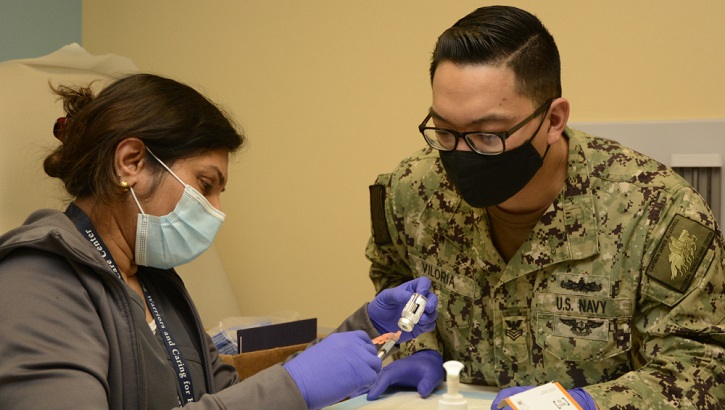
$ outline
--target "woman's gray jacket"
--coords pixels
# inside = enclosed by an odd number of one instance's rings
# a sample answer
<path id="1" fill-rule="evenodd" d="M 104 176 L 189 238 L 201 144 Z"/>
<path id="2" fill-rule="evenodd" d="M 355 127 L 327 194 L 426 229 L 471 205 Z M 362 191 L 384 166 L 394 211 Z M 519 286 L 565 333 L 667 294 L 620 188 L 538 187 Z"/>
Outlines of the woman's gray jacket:
<path id="1" fill-rule="evenodd" d="M 145 307 L 143 299 L 113 273 L 104 259 L 64 213 L 52 210 L 41 210 L 32 214 L 23 225 L 0 237 L 0 391 L 2 409 L 50 408 L 55 409 L 168 409 L 178 406 L 176 372 L 170 365 L 167 352 L 159 336 L 152 332 L 145 320 Z M 144 274 L 144 282 L 154 296 L 187 361 L 192 376 L 196 401 L 186 405 L 184 409 L 306 409 L 305 402 L 294 381 L 281 365 L 276 365 L 240 382 L 234 368 L 220 361 L 217 350 L 204 330 L 198 314 L 179 276 L 172 270 L 148 269 Z M 374 336 L 375 331 L 363 307 L 346 320 L 338 330 L 362 329 Z"/>

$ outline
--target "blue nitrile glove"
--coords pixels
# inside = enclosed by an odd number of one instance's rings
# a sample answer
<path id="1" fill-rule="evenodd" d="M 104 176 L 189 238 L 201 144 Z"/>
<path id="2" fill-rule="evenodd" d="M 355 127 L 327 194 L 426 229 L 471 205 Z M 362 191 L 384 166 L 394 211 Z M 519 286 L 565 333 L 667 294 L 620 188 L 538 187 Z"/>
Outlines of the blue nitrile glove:
<path id="1" fill-rule="evenodd" d="M 575 388 L 567 391 L 570 395 L 580 406 L 584 410 L 597 410 L 597 407 L 592 397 L 582 388 Z M 515 386 L 503 389 L 498 393 L 491 406 L 491 410 L 499 410 L 498 407 L 499 403 L 511 396 L 533 388 L 536 386 Z M 504 406 L 503 410 L 511 410 L 511 406 Z"/>
<path id="2" fill-rule="evenodd" d="M 402 332 L 399 342 L 403 342 L 411 340 L 423 333 L 428 332 L 434 329 L 437 316 L 438 297 L 430 291 L 431 282 L 426 276 L 406 282 L 392 289 L 386 289 L 379 293 L 368 305 L 368 314 L 372 322 L 378 331 L 382 334 L 399 331 L 398 321 L 401 317 L 401 312 L 411 297 L 413 293 L 419 293 L 428 299 L 422 316 L 411 332 Z"/>
<path id="3" fill-rule="evenodd" d="M 297 385 L 310 409 L 318 409 L 333 404 L 374 383 L 382 367 L 382 361 L 378 358 L 376 349 L 368 335 L 362 331 L 351 331 L 331 334 L 321 341 L 305 350 L 293 359 L 283 365 Z"/>
<path id="4" fill-rule="evenodd" d="M 381 371 L 375 384 L 371 387 L 367 397 L 368 400 L 374 400 L 380 397 L 389 386 L 413 387 L 416 388 L 421 397 L 428 397 L 432 392 L 443 380 L 445 372 L 442 366 L 443 361 L 441 355 L 437 352 L 433 350 L 422 350 L 416 352 L 411 355 L 392 362 Z"/>

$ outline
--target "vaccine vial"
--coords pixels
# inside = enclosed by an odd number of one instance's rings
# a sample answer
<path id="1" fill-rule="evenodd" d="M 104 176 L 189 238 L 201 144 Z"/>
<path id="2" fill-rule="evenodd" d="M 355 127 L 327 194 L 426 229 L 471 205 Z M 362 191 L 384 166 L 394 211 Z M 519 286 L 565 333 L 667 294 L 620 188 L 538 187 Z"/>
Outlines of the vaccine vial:
<path id="1" fill-rule="evenodd" d="M 407 332 L 411 332 L 420 319 L 424 311 L 427 300 L 423 295 L 416 293 L 415 292 L 405 306 L 401 314 L 401 317 L 398 322 L 399 328 Z"/>

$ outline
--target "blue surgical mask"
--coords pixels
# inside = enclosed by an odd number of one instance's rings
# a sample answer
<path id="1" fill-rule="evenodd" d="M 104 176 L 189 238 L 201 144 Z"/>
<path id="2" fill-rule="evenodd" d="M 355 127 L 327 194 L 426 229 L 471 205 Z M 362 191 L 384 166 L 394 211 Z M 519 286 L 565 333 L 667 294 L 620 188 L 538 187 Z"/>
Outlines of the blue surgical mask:
<path id="1" fill-rule="evenodd" d="M 224 213 L 213 207 L 205 197 L 190 185 L 186 184 L 149 150 L 148 152 L 160 163 L 185 187 L 183 195 L 172 212 L 163 216 L 156 216 L 145 214 L 132 188 L 131 193 L 140 211 L 137 220 L 135 255 L 136 264 L 161 269 L 169 269 L 190 262 L 209 248 L 225 217 Z"/>

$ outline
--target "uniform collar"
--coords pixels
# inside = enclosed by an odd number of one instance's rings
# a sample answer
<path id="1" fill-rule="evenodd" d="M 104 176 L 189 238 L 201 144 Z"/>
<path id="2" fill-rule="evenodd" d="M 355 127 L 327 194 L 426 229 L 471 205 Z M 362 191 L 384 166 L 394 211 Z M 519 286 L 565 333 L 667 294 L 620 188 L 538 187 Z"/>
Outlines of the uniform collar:
<path id="1" fill-rule="evenodd" d="M 579 139 L 568 128 L 564 135 L 569 139 L 568 176 L 564 188 L 544 214 L 532 233 L 532 237 L 522 245 L 507 267 L 496 251 L 487 252 L 485 248 L 493 246 L 489 235 L 488 218 L 485 209 L 473 208 L 464 202 L 441 168 L 442 177 L 439 189 L 429 199 L 421 218 L 435 234 L 441 234 L 462 250 L 476 252 L 475 258 L 486 263 L 500 264 L 504 274 L 501 280 L 505 281 L 564 261 L 585 259 L 599 252 L 599 247 L 594 203 L 590 188 L 589 172 L 586 155 Z"/>
<path id="2" fill-rule="evenodd" d="M 502 278 L 504 282 L 519 276 L 567 261 L 584 259 L 599 253 L 598 230 L 594 202 L 591 191 L 587 159 L 581 143 L 577 137 L 572 137 L 568 128 L 565 132 L 569 141 L 568 176 L 563 189 L 535 227 L 529 240 L 525 242 L 510 262 Z"/>

